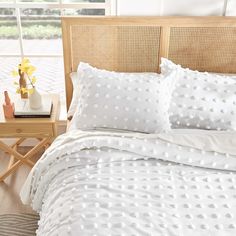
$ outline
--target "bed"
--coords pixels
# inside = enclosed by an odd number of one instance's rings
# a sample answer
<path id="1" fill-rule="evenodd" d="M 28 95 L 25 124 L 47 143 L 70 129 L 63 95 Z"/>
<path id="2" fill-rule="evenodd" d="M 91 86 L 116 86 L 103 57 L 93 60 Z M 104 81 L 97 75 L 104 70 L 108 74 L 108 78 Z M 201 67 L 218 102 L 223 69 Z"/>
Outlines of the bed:
<path id="1" fill-rule="evenodd" d="M 204 235 L 232 236 L 236 234 L 236 149 L 236 140 L 235 131 L 182 130 L 166 133 L 154 133 L 150 134 L 117 130 L 78 130 L 74 129 L 57 138 L 31 171 L 21 192 L 21 199 L 26 204 L 30 204 L 40 215 L 39 228 L 36 235 L 151 235 L 159 236 Z M 76 72 L 79 62 L 86 62 L 101 69 L 126 72 L 158 72 L 161 57 L 169 58 L 176 63 L 195 70 L 222 73 L 236 73 L 236 20 L 232 17 L 79 17 L 62 17 L 65 75 L 67 103 L 69 109 L 73 90 L 70 78 L 71 72 Z"/>

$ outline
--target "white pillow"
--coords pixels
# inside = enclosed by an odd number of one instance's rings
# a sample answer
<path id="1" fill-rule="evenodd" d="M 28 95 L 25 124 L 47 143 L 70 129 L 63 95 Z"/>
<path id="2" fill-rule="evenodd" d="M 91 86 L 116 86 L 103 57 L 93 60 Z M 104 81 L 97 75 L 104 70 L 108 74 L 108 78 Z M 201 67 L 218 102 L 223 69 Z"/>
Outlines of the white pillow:
<path id="1" fill-rule="evenodd" d="M 144 76 L 148 79 L 150 75 L 151 79 L 153 76 L 159 76 L 159 74 L 155 73 L 121 73 L 108 71 L 95 68 L 86 63 L 81 62 L 78 67 L 78 71 L 76 72 L 72 72 L 70 75 L 71 81 L 72 79 L 73 90 L 73 94 L 70 106 L 68 110 L 67 116 L 68 118 L 72 118 L 75 112 L 78 105 L 79 93 L 79 83 L 81 75 L 79 74 L 81 73 L 83 69 L 87 69 L 89 68 L 95 70 L 93 71 L 99 73 L 103 73 L 105 72 L 112 75 L 115 73 L 121 75 L 121 76 L 128 75 L 133 75 L 133 76 L 142 78 Z"/>
<path id="2" fill-rule="evenodd" d="M 70 75 L 70 77 L 72 81 L 73 89 L 73 93 L 71 103 L 67 113 L 67 117 L 70 119 L 72 118 L 76 110 L 78 103 L 79 95 L 78 91 L 79 85 L 79 78 L 77 73 L 76 72 L 72 72 Z"/>
<path id="3" fill-rule="evenodd" d="M 189 69 L 183 69 L 180 65 L 176 65 L 172 62 L 166 59 L 162 58 L 161 68 L 162 74 L 170 73 L 170 71 L 176 71 L 177 77 L 176 87 L 173 93 L 172 100 L 169 112 L 170 114 L 170 120 L 173 128 L 198 128 L 212 130 L 236 130 L 236 81 L 229 76 L 225 76 L 207 73 L 207 72 L 202 73 L 197 71 L 193 71 Z"/>
<path id="4" fill-rule="evenodd" d="M 138 76 L 134 74 L 116 73 L 115 72 L 99 71 L 86 65 L 81 63 L 78 70 L 80 74 L 80 85 L 78 110 L 74 116 L 73 121 L 78 129 L 85 130 L 98 129 L 103 128 L 125 130 L 149 133 L 155 133 L 164 132 L 170 129 L 169 117 L 168 113 L 169 105 L 174 84 L 175 72 L 171 72 L 169 76 L 158 76 L 155 74 L 147 76 L 143 74 Z"/>

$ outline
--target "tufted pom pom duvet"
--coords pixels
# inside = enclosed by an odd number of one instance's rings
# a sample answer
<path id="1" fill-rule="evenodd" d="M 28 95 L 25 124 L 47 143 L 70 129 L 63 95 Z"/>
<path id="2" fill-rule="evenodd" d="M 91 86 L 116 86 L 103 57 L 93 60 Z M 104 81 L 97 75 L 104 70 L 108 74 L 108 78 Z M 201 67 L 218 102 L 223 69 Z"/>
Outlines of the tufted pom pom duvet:
<path id="1" fill-rule="evenodd" d="M 120 235 L 187 236 L 236 236 L 236 156 L 217 152 L 211 152 L 166 141 L 161 135 L 155 134 L 122 133 L 106 132 L 90 132 L 72 131 L 59 137 L 45 153 L 32 170 L 21 192 L 21 199 L 26 204 L 30 204 L 40 215 L 39 227 L 37 231 L 37 236 L 62 236 L 66 235 L 81 236 L 116 236 Z"/>

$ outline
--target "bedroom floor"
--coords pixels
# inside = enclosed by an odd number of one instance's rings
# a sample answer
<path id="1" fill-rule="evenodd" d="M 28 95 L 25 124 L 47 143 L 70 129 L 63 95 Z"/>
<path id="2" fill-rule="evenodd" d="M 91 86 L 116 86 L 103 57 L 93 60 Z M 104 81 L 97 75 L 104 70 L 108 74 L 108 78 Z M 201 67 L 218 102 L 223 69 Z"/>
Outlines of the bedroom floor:
<path id="1" fill-rule="evenodd" d="M 29 172 L 30 172 L 30 168 L 29 167 L 24 165 L 19 168 L 16 173 L 12 175 L 7 178 L 4 182 L 0 182 L 0 214 L 19 213 L 35 213 L 30 206 L 27 206 L 23 205 L 20 199 L 19 195 L 21 188 L 25 181 Z M 8 164 L 9 159 L 7 155 L 1 151 L 0 152 L 0 172 L 1 172 L 5 169 Z M 23 153 L 27 151 L 28 147 L 22 147 L 20 151 Z M 40 154 L 38 156 L 34 156 L 37 160 L 40 155 Z"/>

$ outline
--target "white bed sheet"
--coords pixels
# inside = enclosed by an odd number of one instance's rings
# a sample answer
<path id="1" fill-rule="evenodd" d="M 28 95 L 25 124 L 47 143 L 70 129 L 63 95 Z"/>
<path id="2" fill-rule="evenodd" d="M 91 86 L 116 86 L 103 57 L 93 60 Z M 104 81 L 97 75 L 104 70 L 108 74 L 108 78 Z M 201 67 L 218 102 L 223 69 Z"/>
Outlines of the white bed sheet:
<path id="1" fill-rule="evenodd" d="M 166 141 L 157 135 L 150 135 L 133 133 L 89 132 L 71 131 L 57 139 L 32 170 L 22 190 L 21 195 L 23 202 L 31 204 L 40 214 L 39 228 L 37 235 L 121 235 L 132 235 L 179 236 L 183 235 L 202 236 L 232 236 L 236 235 L 236 152 L 231 155 L 215 152 L 210 152 L 196 148 L 184 146 Z"/>
<path id="2" fill-rule="evenodd" d="M 210 151 L 214 151 L 218 152 L 232 154 L 233 156 L 236 152 L 236 132 L 234 131 L 217 131 L 213 130 L 189 129 L 173 129 L 169 132 L 164 134 L 159 134 L 158 137 L 166 141 L 177 144 L 190 147 L 196 148 L 201 150 Z"/>

